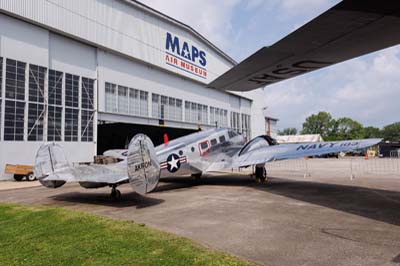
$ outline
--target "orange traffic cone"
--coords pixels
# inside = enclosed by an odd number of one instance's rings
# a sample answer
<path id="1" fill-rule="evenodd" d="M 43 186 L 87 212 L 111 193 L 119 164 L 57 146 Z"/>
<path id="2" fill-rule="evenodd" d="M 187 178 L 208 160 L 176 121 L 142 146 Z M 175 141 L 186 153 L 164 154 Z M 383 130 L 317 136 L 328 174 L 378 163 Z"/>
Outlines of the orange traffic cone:
<path id="1" fill-rule="evenodd" d="M 366 155 L 364 156 L 365 160 L 368 160 L 368 152 L 364 154 Z"/>

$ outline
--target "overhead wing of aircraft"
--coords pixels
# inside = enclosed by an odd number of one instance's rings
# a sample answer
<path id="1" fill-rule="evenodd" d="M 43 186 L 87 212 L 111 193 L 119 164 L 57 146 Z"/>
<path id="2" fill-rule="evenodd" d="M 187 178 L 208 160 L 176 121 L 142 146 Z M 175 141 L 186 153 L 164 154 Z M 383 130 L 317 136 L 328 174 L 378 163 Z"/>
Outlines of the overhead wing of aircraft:
<path id="1" fill-rule="evenodd" d="M 259 88 L 341 62 L 369 53 L 399 44 L 400 40 L 400 1 L 392 0 L 381 1 L 377 0 L 344 0 L 335 6 L 271 46 L 262 48 L 258 51 L 210 83 L 208 87 L 221 90 L 238 91 L 247 91 Z"/>

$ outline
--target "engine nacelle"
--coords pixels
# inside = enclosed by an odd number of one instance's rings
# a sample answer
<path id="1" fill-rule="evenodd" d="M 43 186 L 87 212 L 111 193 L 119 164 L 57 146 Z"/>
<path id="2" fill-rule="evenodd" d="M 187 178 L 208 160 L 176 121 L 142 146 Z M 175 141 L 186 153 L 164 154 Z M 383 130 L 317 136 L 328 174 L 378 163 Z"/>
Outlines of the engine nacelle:
<path id="1" fill-rule="evenodd" d="M 130 143 L 128 149 L 127 162 L 127 166 L 129 181 L 135 191 L 141 194 L 148 193 L 155 189 L 159 181 L 160 175 L 160 164 L 157 157 L 154 146 L 150 138 L 143 134 L 138 134 L 133 137 Z"/>

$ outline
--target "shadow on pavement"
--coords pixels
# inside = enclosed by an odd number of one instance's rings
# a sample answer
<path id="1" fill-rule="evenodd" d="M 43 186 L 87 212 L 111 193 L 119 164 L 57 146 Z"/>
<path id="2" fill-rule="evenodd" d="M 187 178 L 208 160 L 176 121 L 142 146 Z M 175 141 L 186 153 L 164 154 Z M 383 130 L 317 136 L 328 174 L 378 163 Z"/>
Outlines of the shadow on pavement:
<path id="1" fill-rule="evenodd" d="M 257 184 L 248 176 L 207 176 L 197 180 L 193 180 L 189 178 L 165 178 L 160 181 L 167 183 L 166 187 L 161 186 L 159 191 L 171 190 L 177 188 L 198 186 L 202 185 L 221 186 L 244 186 L 293 199 L 325 207 L 384 222 L 391 224 L 400 226 L 400 191 L 395 191 L 343 185 L 322 183 L 309 181 L 303 181 L 275 178 L 269 178 L 268 184 Z"/>
<path id="2" fill-rule="evenodd" d="M 120 199 L 115 200 L 110 198 L 109 194 L 101 193 L 90 193 L 72 192 L 68 192 L 70 193 L 59 194 L 49 197 L 56 201 L 68 202 L 73 203 L 78 203 L 100 205 L 121 208 L 134 206 L 137 208 L 144 208 L 154 206 L 160 204 L 164 202 L 164 200 L 142 196 L 134 192 L 124 193 L 122 194 Z"/>

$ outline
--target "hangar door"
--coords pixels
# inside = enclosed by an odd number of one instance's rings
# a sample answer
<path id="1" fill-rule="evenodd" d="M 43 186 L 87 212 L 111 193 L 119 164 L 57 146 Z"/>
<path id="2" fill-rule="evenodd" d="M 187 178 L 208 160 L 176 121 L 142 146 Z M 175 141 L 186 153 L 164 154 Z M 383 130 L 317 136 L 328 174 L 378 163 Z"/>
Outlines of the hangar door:
<path id="1" fill-rule="evenodd" d="M 133 136 L 139 133 L 143 133 L 150 137 L 156 147 L 158 145 L 163 144 L 164 134 L 168 134 L 169 140 L 171 140 L 197 131 L 195 130 L 186 129 L 178 128 L 174 128 L 154 126 L 133 124 L 121 123 L 101 123 L 99 120 L 98 127 L 97 148 L 97 152 L 100 156 L 105 151 L 111 149 L 122 149 L 126 148 Z"/>

